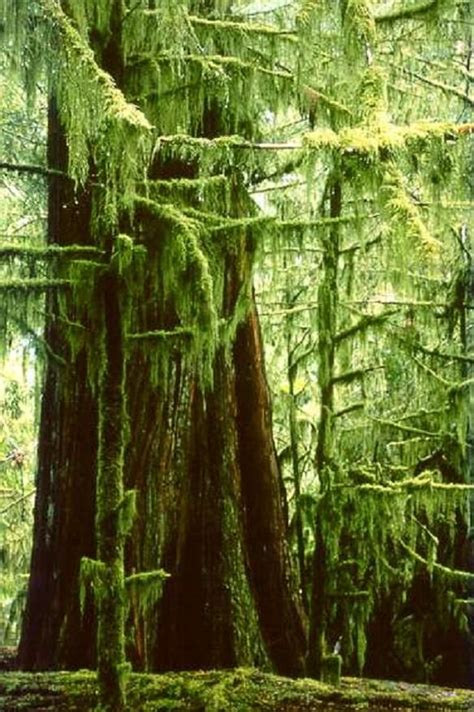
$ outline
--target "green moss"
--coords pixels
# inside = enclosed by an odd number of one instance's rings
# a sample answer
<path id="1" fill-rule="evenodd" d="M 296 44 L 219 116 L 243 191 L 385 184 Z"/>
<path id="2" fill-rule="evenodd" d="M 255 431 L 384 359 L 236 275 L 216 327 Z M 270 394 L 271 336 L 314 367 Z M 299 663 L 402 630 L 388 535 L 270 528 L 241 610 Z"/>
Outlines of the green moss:
<path id="1" fill-rule="evenodd" d="M 347 0 L 342 4 L 343 10 L 343 20 L 345 31 L 346 50 L 349 56 L 354 56 L 354 49 L 360 60 L 360 48 L 358 45 L 362 44 L 363 49 L 371 45 L 375 40 L 376 28 L 372 10 L 373 4 L 372 0 Z"/>
<path id="2" fill-rule="evenodd" d="M 423 120 L 406 125 L 398 125 L 383 121 L 368 127 L 345 128 L 338 132 L 323 128 L 307 133 L 304 137 L 304 145 L 311 149 L 334 149 L 343 153 L 376 154 L 380 151 L 385 150 L 395 151 L 403 149 L 413 149 L 415 145 L 419 149 L 426 148 L 431 141 L 442 139 L 455 139 L 471 132 L 471 124 L 462 125 L 445 122 L 436 122 Z"/>
<path id="3" fill-rule="evenodd" d="M 136 209 L 152 215 L 161 225 L 161 278 L 164 292 L 174 295 L 176 312 L 180 322 L 179 328 L 183 334 L 183 329 L 193 331 L 195 339 L 180 341 L 184 346 L 188 345 L 201 375 L 208 383 L 212 378 L 212 362 L 217 344 L 218 328 L 217 285 L 221 268 L 220 259 L 216 259 L 206 237 L 202 224 L 185 214 L 174 205 L 167 203 L 161 203 L 137 196 L 135 200 Z M 141 340 L 135 339 L 136 344 Z"/>
<path id="4" fill-rule="evenodd" d="M 97 601 L 101 597 L 103 589 L 104 569 L 104 563 L 85 557 L 81 558 L 79 582 L 80 584 L 80 606 L 81 612 L 83 614 L 87 590 L 91 590 L 94 597 Z"/>
<path id="5" fill-rule="evenodd" d="M 469 710 L 474 702 L 474 693 L 469 690 L 460 690 L 386 681 L 342 678 L 340 687 L 336 688 L 310 680 L 292 680 L 248 669 L 239 669 L 230 671 L 187 672 L 158 675 L 131 674 L 126 685 L 130 709 L 140 712 L 150 712 L 154 710 L 178 710 L 182 712 L 226 712 L 230 709 L 234 712 L 282 712 L 289 709 L 297 709 L 303 712 L 322 712 L 332 708 L 344 710 L 368 709 L 374 712 L 385 709 L 404 708 L 415 710 Z M 95 708 L 97 700 L 96 678 L 92 671 L 46 673 L 0 673 L 0 703 L 4 709 L 14 710 L 53 709 L 62 712 L 87 712 Z"/>
<path id="6" fill-rule="evenodd" d="M 161 569 L 153 571 L 139 573 L 126 577 L 125 581 L 125 585 L 129 603 L 132 602 L 136 604 L 138 613 L 143 614 L 160 599 L 164 581 L 169 577 L 168 573 Z"/>
<path id="7" fill-rule="evenodd" d="M 45 292 L 51 290 L 63 289 L 70 288 L 72 284 L 70 280 L 66 279 L 8 279 L 0 280 L 0 291 L 5 292 L 20 293 L 27 294 L 25 293 Z"/>

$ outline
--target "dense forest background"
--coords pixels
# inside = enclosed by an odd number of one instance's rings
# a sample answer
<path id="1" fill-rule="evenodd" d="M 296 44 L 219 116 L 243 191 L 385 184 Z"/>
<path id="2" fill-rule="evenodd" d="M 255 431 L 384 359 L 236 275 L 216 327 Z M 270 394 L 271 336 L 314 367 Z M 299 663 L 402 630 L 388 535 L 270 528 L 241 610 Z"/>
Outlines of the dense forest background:
<path id="1" fill-rule="evenodd" d="M 19 666 L 24 669 L 96 667 L 111 709 L 121 708 L 126 658 L 137 671 L 257 666 L 289 675 L 319 675 L 326 655 L 340 650 L 345 673 L 472 686 L 474 658 L 472 634 L 473 554 L 471 550 L 474 414 L 472 61 L 473 3 L 468 0 L 235 2 L 226 1 L 0 1 L 1 54 L 0 147 L 0 322 L 2 330 L 0 496 L 2 636 L 5 643 L 19 642 Z"/>

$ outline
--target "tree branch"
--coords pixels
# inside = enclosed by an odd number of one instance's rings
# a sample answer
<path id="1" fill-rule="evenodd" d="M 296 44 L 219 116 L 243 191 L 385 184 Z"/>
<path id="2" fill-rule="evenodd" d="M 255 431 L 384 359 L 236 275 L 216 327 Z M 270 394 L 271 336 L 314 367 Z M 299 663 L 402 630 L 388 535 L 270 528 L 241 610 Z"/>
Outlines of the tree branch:
<path id="1" fill-rule="evenodd" d="M 436 8 L 439 3 L 439 0 L 419 0 L 419 1 L 407 6 L 406 3 L 402 3 L 398 2 L 391 10 L 380 11 L 374 13 L 374 17 L 375 21 L 380 23 L 387 22 L 392 22 L 397 20 L 412 19 L 424 14 Z"/>
<path id="2" fill-rule="evenodd" d="M 32 164 L 21 164 L 3 161 L 0 164 L 0 170 L 12 171 L 13 172 L 33 174 L 48 177 L 53 176 L 66 178 L 69 176 L 62 171 Z"/>

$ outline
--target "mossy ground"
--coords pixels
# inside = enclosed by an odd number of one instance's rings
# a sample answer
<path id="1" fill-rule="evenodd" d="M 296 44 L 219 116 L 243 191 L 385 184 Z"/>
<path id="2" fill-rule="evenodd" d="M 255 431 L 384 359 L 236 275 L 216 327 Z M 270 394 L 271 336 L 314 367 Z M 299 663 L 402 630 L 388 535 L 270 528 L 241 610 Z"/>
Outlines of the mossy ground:
<path id="1" fill-rule="evenodd" d="M 248 669 L 236 670 L 174 673 L 160 675 L 131 674 L 128 685 L 128 705 L 130 710 L 151 712 L 157 710 L 180 712 L 280 712 L 354 710 L 474 710 L 474 691 L 452 689 L 395 682 L 348 678 L 344 678 L 339 689 L 311 680 L 293 680 Z M 94 709 L 98 698 L 95 673 L 88 671 L 73 672 L 31 673 L 8 672 L 0 673 L 0 709 L 6 712 L 12 710 L 48 710 L 85 712 Z"/>

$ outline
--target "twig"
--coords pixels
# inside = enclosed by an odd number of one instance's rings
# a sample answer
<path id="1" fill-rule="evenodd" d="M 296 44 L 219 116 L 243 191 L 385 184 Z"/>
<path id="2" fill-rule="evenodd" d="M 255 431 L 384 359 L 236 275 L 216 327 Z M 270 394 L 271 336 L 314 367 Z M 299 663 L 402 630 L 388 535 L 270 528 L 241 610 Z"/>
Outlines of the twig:
<path id="1" fill-rule="evenodd" d="M 36 488 L 33 488 L 33 489 L 26 493 L 3 509 L 4 510 L 0 510 L 0 516 L 2 516 L 26 499 L 32 495 L 36 492 Z"/>

